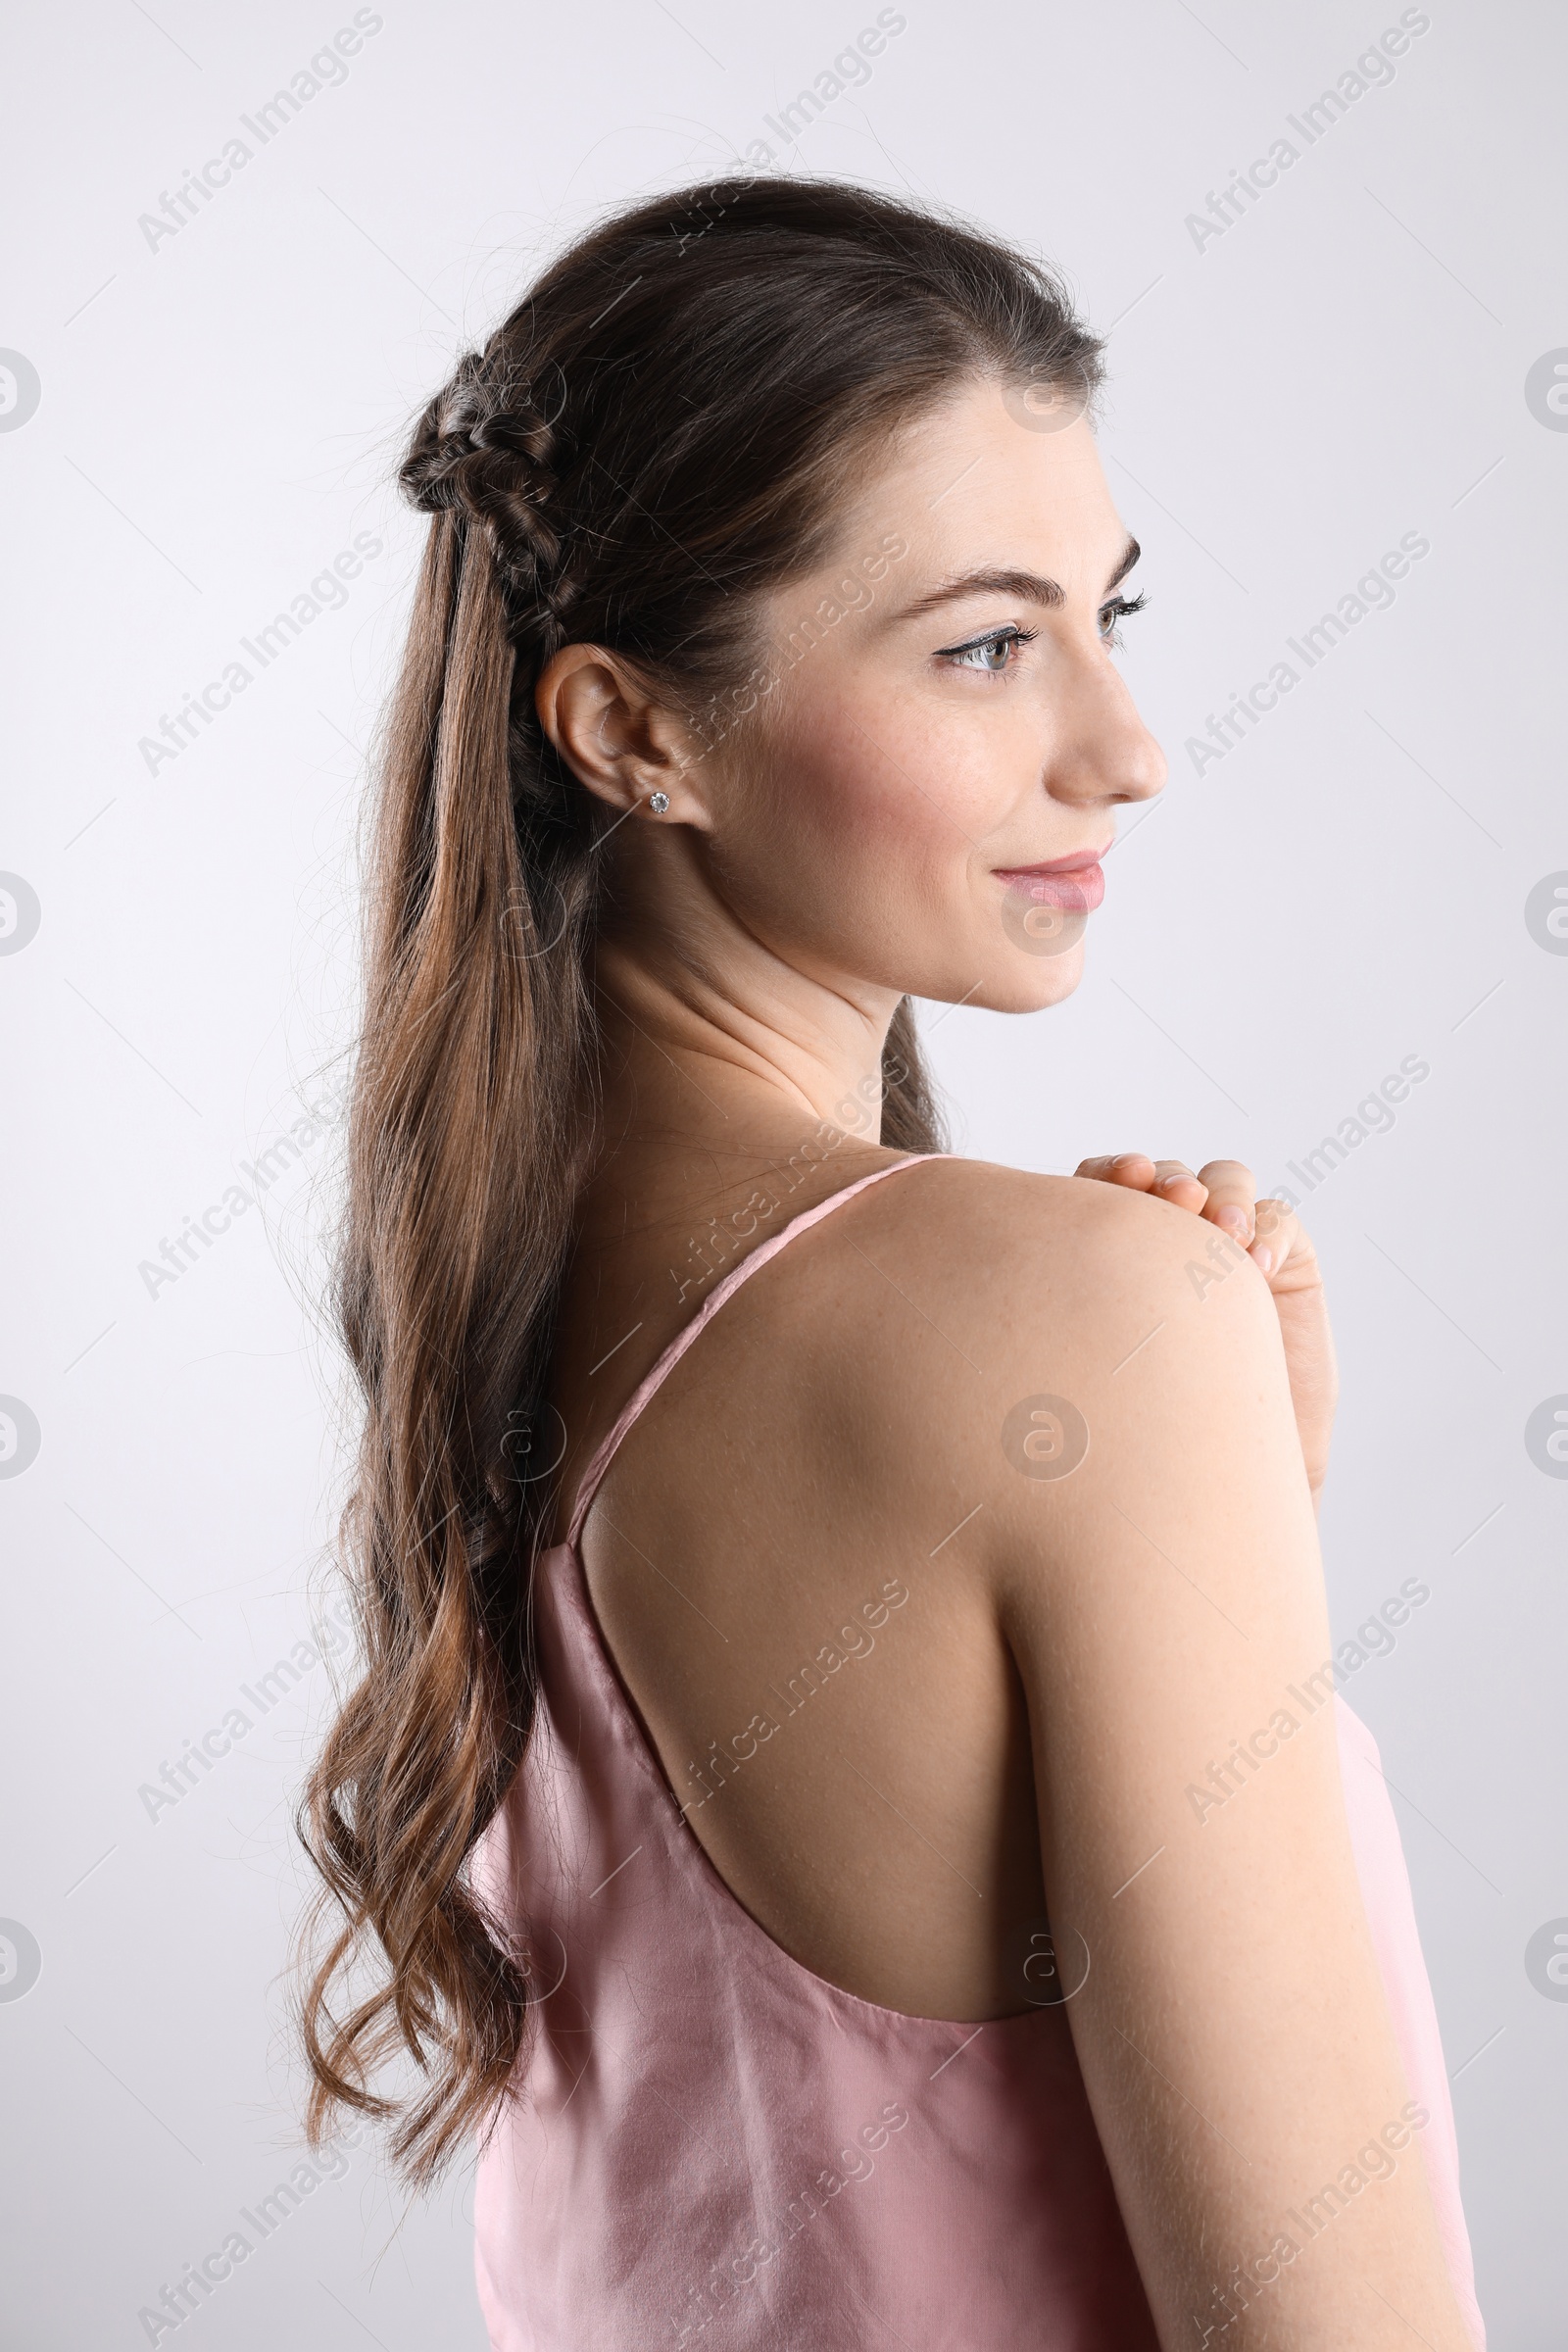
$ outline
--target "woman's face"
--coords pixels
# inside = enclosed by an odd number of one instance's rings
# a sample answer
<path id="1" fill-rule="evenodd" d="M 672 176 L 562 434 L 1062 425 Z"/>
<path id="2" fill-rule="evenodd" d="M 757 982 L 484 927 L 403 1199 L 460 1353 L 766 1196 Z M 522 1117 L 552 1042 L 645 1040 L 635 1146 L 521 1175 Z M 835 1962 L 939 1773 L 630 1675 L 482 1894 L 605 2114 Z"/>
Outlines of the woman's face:
<path id="1" fill-rule="evenodd" d="M 701 849 L 713 887 L 754 936 L 810 977 L 1011 1011 L 1058 1002 L 1078 983 L 1086 924 L 1104 888 L 1098 861 L 1114 842 L 1118 806 L 1158 793 L 1167 764 L 1140 718 L 1114 662 L 1115 626 L 1132 605 L 1126 575 L 1138 552 L 1117 516 L 1084 417 L 1053 430 L 1016 391 L 983 380 L 909 430 L 847 517 L 833 559 L 766 598 L 761 614 L 766 649 L 749 689 L 706 717 L 692 779 L 708 808 Z"/>

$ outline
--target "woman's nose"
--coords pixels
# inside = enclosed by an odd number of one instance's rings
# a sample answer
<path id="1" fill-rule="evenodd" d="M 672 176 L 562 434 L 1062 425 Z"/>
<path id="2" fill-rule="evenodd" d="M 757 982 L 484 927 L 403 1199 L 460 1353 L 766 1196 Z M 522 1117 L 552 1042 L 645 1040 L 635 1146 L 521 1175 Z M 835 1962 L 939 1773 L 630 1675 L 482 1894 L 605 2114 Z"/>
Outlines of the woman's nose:
<path id="1" fill-rule="evenodd" d="M 1075 661 L 1070 678 L 1064 682 L 1056 704 L 1060 730 L 1046 783 L 1054 797 L 1082 804 L 1141 802 L 1154 797 L 1165 785 L 1169 767 L 1160 746 L 1144 723 L 1123 678 L 1098 644 Z"/>

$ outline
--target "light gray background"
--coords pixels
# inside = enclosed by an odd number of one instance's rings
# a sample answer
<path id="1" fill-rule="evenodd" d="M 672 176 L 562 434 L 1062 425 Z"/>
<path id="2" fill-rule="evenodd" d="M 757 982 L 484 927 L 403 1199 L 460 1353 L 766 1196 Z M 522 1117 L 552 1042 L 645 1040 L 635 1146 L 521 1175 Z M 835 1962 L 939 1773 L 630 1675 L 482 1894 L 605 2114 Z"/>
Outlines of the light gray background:
<path id="1" fill-rule="evenodd" d="M 37 414 L 0 434 L 8 520 L 5 639 L 16 663 L 0 863 L 38 894 L 37 936 L 3 957 L 11 1279 L 0 1384 L 38 1417 L 38 1458 L 1 1485 L 7 1827 L 0 1910 L 37 1937 L 42 1975 L 0 2012 L 7 2093 L 8 2349 L 112 2352 L 147 2341 L 137 2313 L 299 2160 L 280 1972 L 299 1886 L 289 1801 L 328 1695 L 319 1667 L 178 1802 L 150 1817 L 138 1790 L 302 1636 L 340 1477 L 340 1375 L 315 1307 L 339 1131 L 328 1131 L 182 1276 L 151 1293 L 138 1268 L 283 1134 L 339 1071 L 352 990 L 354 830 L 364 744 L 395 652 L 418 532 L 385 489 L 404 420 L 552 249 L 608 204 L 721 169 L 876 16 L 871 0 L 762 8 L 628 0 L 596 11 L 388 0 L 359 56 L 177 233 L 150 246 L 137 221 L 353 18 L 330 0 L 254 9 L 95 0 L 19 24 L 4 145 L 13 204 L 26 206 L 0 335 L 39 371 Z M 1568 340 L 1562 246 L 1565 20 L 1548 6 L 1432 0 L 1429 29 L 1237 225 L 1198 247 L 1186 219 L 1341 74 L 1401 12 L 1386 4 L 956 8 L 913 1 L 867 82 L 828 105 L 789 162 L 944 200 L 1055 257 L 1114 345 L 1103 449 L 1152 601 L 1128 632 L 1127 672 L 1172 760 L 1171 790 L 1116 851 L 1080 995 L 1029 1020 L 928 1009 L 963 1151 L 1047 1170 L 1109 1148 L 1243 1156 L 1273 1181 L 1410 1054 L 1431 1074 L 1308 1201 L 1342 1338 L 1345 1405 L 1322 1533 L 1339 1634 L 1415 1575 L 1433 1597 L 1345 1689 L 1379 1737 L 1400 1818 L 1451 2071 L 1482 2299 L 1496 2352 L 1559 2346 L 1567 2008 L 1526 1976 L 1526 1942 L 1568 1909 L 1562 1828 L 1562 1538 L 1568 1487 L 1526 1453 L 1527 1416 L 1568 1387 L 1559 1051 L 1568 961 L 1526 930 L 1527 894 L 1568 864 L 1560 706 L 1564 433 L 1526 406 L 1526 371 Z M 479 2346 L 463 2180 L 408 2214 L 363 2145 L 178 2331 L 208 2347 Z M 1197 777 L 1183 744 L 1410 530 L 1432 551 L 1240 748 Z M 178 760 L 149 768 L 137 746 L 360 532 L 384 553 Z"/>

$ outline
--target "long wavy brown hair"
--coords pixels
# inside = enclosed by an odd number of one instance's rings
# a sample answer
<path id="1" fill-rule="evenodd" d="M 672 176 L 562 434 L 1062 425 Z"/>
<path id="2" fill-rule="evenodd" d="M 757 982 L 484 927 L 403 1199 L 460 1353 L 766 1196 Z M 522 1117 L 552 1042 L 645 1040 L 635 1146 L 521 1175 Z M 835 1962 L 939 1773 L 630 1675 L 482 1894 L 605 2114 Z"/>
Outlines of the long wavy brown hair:
<path id="1" fill-rule="evenodd" d="M 639 666 L 709 740 L 762 650 L 755 640 L 757 598 L 829 554 L 844 502 L 891 432 L 978 375 L 998 379 L 1015 403 L 1099 384 L 1100 350 L 1046 269 L 992 239 L 858 187 L 822 181 L 731 178 L 619 213 L 558 259 L 419 416 L 399 480 L 431 523 L 378 766 L 368 898 L 365 1007 L 350 1121 L 348 1204 L 336 1306 L 366 1408 L 355 1488 L 340 1533 L 357 1610 L 361 1669 L 307 1783 L 298 1828 L 323 1883 L 306 1928 L 300 2025 L 312 2078 L 306 2129 L 319 2142 L 344 2107 L 392 2121 L 392 2157 L 418 2183 L 493 2119 L 526 2042 L 531 1964 L 487 1916 L 470 1870 L 529 1739 L 535 1689 L 528 1640 L 532 1561 L 554 1506 L 548 1477 L 529 1475 L 577 1201 L 598 1147 L 594 954 L 612 815 L 556 758 L 535 715 L 540 669 L 567 640 L 605 645 Z M 903 1150 L 940 1149 L 938 1120 L 906 998 L 884 1052 L 883 1142 Z"/>

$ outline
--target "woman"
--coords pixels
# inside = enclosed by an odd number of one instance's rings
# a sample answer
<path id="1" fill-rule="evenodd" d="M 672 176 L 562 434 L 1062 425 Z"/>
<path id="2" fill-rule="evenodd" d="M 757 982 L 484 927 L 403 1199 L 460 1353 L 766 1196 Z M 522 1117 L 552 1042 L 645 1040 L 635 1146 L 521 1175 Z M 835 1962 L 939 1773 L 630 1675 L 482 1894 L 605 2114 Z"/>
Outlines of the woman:
<path id="1" fill-rule="evenodd" d="M 1101 352 L 1045 272 L 991 240 L 848 185 L 732 180 L 616 217 L 559 261 L 421 417 L 401 480 L 433 521 L 386 751 L 343 1300 L 369 1415 L 353 1513 L 366 1667 L 313 1778 L 308 1837 L 343 1916 L 306 2004 L 318 2133 L 342 2103 L 398 2119 L 394 2149 L 421 2180 L 476 2131 L 479 2291 L 495 2345 L 612 2352 L 661 2345 L 1376 2348 L 1480 2342 L 1441 2050 L 1376 1749 L 1332 1690 L 1314 1507 L 1328 1449 L 1334 1364 L 1311 1248 L 1283 1204 L 1255 1206 L 1248 1171 L 1120 1158 L 1058 1180 L 944 1155 L 908 999 L 1033 1012 L 1074 988 L 1119 808 L 1156 794 L 1165 773 L 1112 660 L 1136 550 L 1105 490 L 1088 416 Z M 336 1970 L 370 1951 L 382 1974 L 343 2015 L 328 2006 Z M 376 2064 L 408 2052 L 421 2071 L 403 2100 L 373 2087 Z"/>

